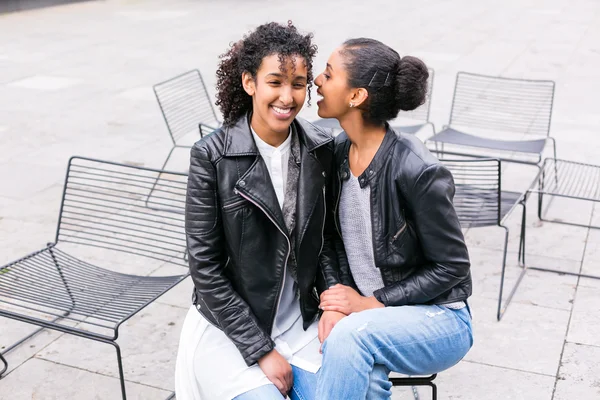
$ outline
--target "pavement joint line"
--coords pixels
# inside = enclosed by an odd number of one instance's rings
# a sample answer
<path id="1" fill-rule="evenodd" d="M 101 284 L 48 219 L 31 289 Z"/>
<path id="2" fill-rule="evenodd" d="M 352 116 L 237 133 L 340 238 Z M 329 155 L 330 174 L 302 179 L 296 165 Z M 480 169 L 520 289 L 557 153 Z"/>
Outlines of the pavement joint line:
<path id="1" fill-rule="evenodd" d="M 117 376 L 111 375 L 97 371 L 95 371 L 80 367 L 44 358 L 45 357 L 35 357 L 36 359 L 62 366 L 79 370 L 110 378 L 117 380 L 121 379 Z M 173 390 L 155 386 L 144 383 L 131 380 L 125 379 L 126 382 L 132 383 L 159 390 L 167 391 L 168 392 L 172 392 Z M 116 365 L 116 360 L 115 363 Z"/>
<path id="2" fill-rule="evenodd" d="M 162 305 L 170 306 L 176 308 L 184 310 L 189 310 L 190 307 L 184 307 L 167 303 L 165 302 L 161 302 L 160 300 L 156 300 L 156 303 L 158 303 Z"/>
<path id="3" fill-rule="evenodd" d="M 503 369 L 512 371 L 525 373 L 532 374 L 540 376 L 548 377 L 552 377 L 556 378 L 556 376 L 554 375 L 546 374 L 538 372 L 525 370 L 523 369 L 513 368 L 504 366 L 500 366 L 488 363 L 463 359 L 461 362 L 465 362 L 467 363 L 483 365 L 491 367 Z"/>
<path id="4" fill-rule="evenodd" d="M 35 356 L 40 352 L 44 350 L 49 346 L 53 344 L 65 335 L 66 333 L 50 329 L 45 328 L 39 332 L 33 337 L 11 350 L 11 353 L 17 349 L 22 346 L 25 346 L 29 340 L 35 340 L 41 333 L 46 332 L 56 332 L 60 334 L 55 339 L 51 341 L 47 344 L 34 352 L 32 356 L 28 357 L 16 366 L 2 375 L 2 379 L 9 375 L 23 365 L 28 361 L 34 358 L 39 358 Z M 35 327 L 38 325 L 29 324 Z M 11 364 L 9 362 L 9 370 Z M 4 356 L 7 358 L 7 355 Z"/>
<path id="5" fill-rule="evenodd" d="M 570 329 L 578 290 L 581 279 L 580 275 L 577 279 L 576 286 L 570 313 L 564 340 L 563 345 L 561 350 L 560 359 L 557 369 L 556 377 L 552 393 L 551 400 L 553 400 L 555 395 L 562 365 L 563 358 L 565 349 L 568 342 L 568 336 Z M 581 263 L 580 264 L 579 273 L 582 273 L 587 247 L 588 245 L 591 228 L 588 227 L 587 230 Z M 594 215 L 593 208 L 592 212 L 589 218 L 588 225 L 591 225 Z"/>

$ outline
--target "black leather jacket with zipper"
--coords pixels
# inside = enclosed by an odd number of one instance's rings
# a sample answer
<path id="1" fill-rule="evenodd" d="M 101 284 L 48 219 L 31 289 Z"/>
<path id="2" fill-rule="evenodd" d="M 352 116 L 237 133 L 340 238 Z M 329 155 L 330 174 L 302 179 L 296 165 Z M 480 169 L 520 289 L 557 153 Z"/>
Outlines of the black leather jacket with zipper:
<path id="1" fill-rule="evenodd" d="M 300 304 L 305 330 L 318 314 L 318 296 L 325 288 L 341 281 L 337 264 L 339 244 L 335 245 L 332 235 L 335 231 L 331 214 L 332 198 L 329 194 L 334 174 L 333 139 L 327 132 L 305 121 L 296 119 L 291 127 L 297 131 L 300 145 L 300 168 L 296 212 L 296 248 L 292 249 L 280 207 L 266 166 L 254 142 L 250 129 L 249 115 L 230 127 L 224 127 L 196 143 L 192 148 L 187 195 L 186 218 L 186 231 L 191 275 L 195 287 L 193 301 L 199 311 L 210 322 L 223 331 L 237 347 L 247 364 L 251 365 L 275 347 L 271 334 L 290 251 L 295 250 Z"/>
<path id="2" fill-rule="evenodd" d="M 386 306 L 398 306 L 414 304 L 444 304 L 465 300 L 471 295 L 472 287 L 469 256 L 460 224 L 453 205 L 455 189 L 452 174 L 427 149 L 423 143 L 413 135 L 400 134 L 388 127 L 385 137 L 370 165 L 358 178 L 361 187 L 369 186 L 371 196 L 372 244 L 376 263 L 382 275 L 384 287 L 374 292 L 374 296 Z M 339 212 L 338 208 L 342 181 L 349 179 L 348 152 L 351 144 L 345 132 L 335 138 L 335 156 L 337 168 L 337 177 L 334 181 L 334 212 L 336 228 L 340 233 Z M 348 260 L 342 255 L 339 261 L 340 271 L 349 271 Z"/>

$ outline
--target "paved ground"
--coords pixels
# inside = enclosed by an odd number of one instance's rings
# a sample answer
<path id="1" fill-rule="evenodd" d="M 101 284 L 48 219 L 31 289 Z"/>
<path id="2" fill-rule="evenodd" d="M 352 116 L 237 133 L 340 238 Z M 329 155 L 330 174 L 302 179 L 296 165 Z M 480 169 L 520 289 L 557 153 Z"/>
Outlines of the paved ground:
<path id="1" fill-rule="evenodd" d="M 292 19 L 301 29 L 313 31 L 321 51 L 314 65 L 321 69 L 330 51 L 347 37 L 370 36 L 386 41 L 402 54 L 420 55 L 436 72 L 431 117 L 439 128 L 447 119 L 455 73 L 460 70 L 516 77 L 557 80 L 552 134 L 559 142 L 559 157 L 597 163 L 600 152 L 600 114 L 597 110 L 597 95 L 600 91 L 600 4 L 595 0 L 527 0 L 479 1 L 474 0 L 401 2 L 392 0 L 279 2 L 263 0 L 180 1 L 125 0 L 83 3 L 0 16 L 0 265 L 39 248 L 53 238 L 66 162 L 74 154 L 159 167 L 171 145 L 151 88 L 153 84 L 192 68 L 200 68 L 214 96 L 215 70 L 219 54 L 243 33 L 263 21 Z M 482 228 L 466 232 L 473 261 L 474 293 L 472 299 L 476 344 L 465 360 L 439 377 L 440 399 L 502 399 L 555 400 L 600 398 L 600 339 L 600 281 L 530 271 L 503 321 L 495 321 L 495 299 L 498 288 L 503 232 L 498 228 Z M 119 399 L 119 390 L 114 352 L 110 347 L 53 332 L 44 332 L 7 355 L 11 370 L 0 382 L 0 400 L 41 399 Z M 130 399 L 162 399 L 173 390 L 173 374 L 178 337 L 189 300 L 191 282 L 185 282 L 124 325 L 121 340 Z M 532 201 L 528 221 L 528 259 L 531 264 L 600 273 L 600 231 L 537 222 Z M 555 201 L 548 213 L 581 222 L 600 221 L 600 207 L 569 201 Z M 3 319 L 0 323 L 0 349 L 33 329 L 28 325 Z M 511 167 L 506 171 L 516 185 L 527 185 L 531 172 Z M 515 277 L 517 240 L 511 235 L 509 250 L 509 278 Z M 185 150 L 175 154 L 171 169 L 185 169 L 188 155 Z M 517 215 L 508 222 L 514 234 L 520 225 Z M 303 109 L 303 116 L 315 118 L 315 107 Z M 407 391 L 398 391 L 393 399 L 410 399 Z M 420 389 L 421 398 L 429 398 L 425 390 Z"/>

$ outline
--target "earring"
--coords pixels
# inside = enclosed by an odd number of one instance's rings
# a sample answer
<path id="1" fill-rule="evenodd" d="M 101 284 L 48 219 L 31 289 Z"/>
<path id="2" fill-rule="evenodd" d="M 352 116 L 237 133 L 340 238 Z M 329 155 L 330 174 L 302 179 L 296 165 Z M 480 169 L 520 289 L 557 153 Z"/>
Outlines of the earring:
<path id="1" fill-rule="evenodd" d="M 351 101 L 349 104 L 350 109 L 351 108 L 355 106 L 354 105 Z"/>

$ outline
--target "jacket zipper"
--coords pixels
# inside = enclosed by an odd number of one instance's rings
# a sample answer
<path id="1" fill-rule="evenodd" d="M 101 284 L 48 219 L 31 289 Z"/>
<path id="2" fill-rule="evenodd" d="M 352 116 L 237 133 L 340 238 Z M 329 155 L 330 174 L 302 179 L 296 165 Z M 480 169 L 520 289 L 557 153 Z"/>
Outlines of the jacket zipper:
<path id="1" fill-rule="evenodd" d="M 404 210 L 402 210 L 403 220 L 404 220 L 404 224 L 402 227 L 392 238 L 393 241 L 397 240 L 398 237 L 405 231 L 407 227 L 407 223 Z"/>
<path id="2" fill-rule="evenodd" d="M 342 235 L 340 229 L 338 225 L 338 209 L 341 195 L 342 183 L 340 175 L 339 177 L 339 173 L 338 171 L 337 175 L 339 183 L 338 194 L 337 198 L 336 199 L 336 204 L 334 210 L 334 223 L 339 236 L 342 238 Z"/>
<path id="3" fill-rule="evenodd" d="M 326 202 L 326 196 L 325 198 L 326 192 L 325 187 L 324 185 L 322 190 L 323 196 L 324 213 L 322 228 L 322 236 L 321 234 L 322 240 L 320 250 L 318 254 L 321 255 L 324 245 L 324 231 L 326 220 L 327 207 Z M 317 301 L 318 302 L 319 302 L 319 298 L 317 289 L 316 288 L 316 276 L 315 274 L 315 279 L 313 283 L 313 292 Z M 325 284 L 327 284 L 327 281 L 323 270 L 321 267 L 321 272 L 323 276 Z"/>
<path id="4" fill-rule="evenodd" d="M 273 325 L 275 324 L 275 319 L 277 315 L 279 309 L 282 292 L 284 281 L 285 283 L 285 276 L 287 269 L 287 264 L 291 250 L 291 243 L 288 237 L 278 225 L 262 207 L 257 203 L 236 189 L 234 193 L 238 194 L 245 199 L 249 201 L 261 210 L 271 221 L 277 228 L 286 239 L 288 245 L 288 249 L 286 257 L 284 264 L 284 268 L 281 282 L 279 286 L 278 293 L 277 303 L 275 311 L 275 315 L 272 317 L 271 330 L 272 334 Z"/>

